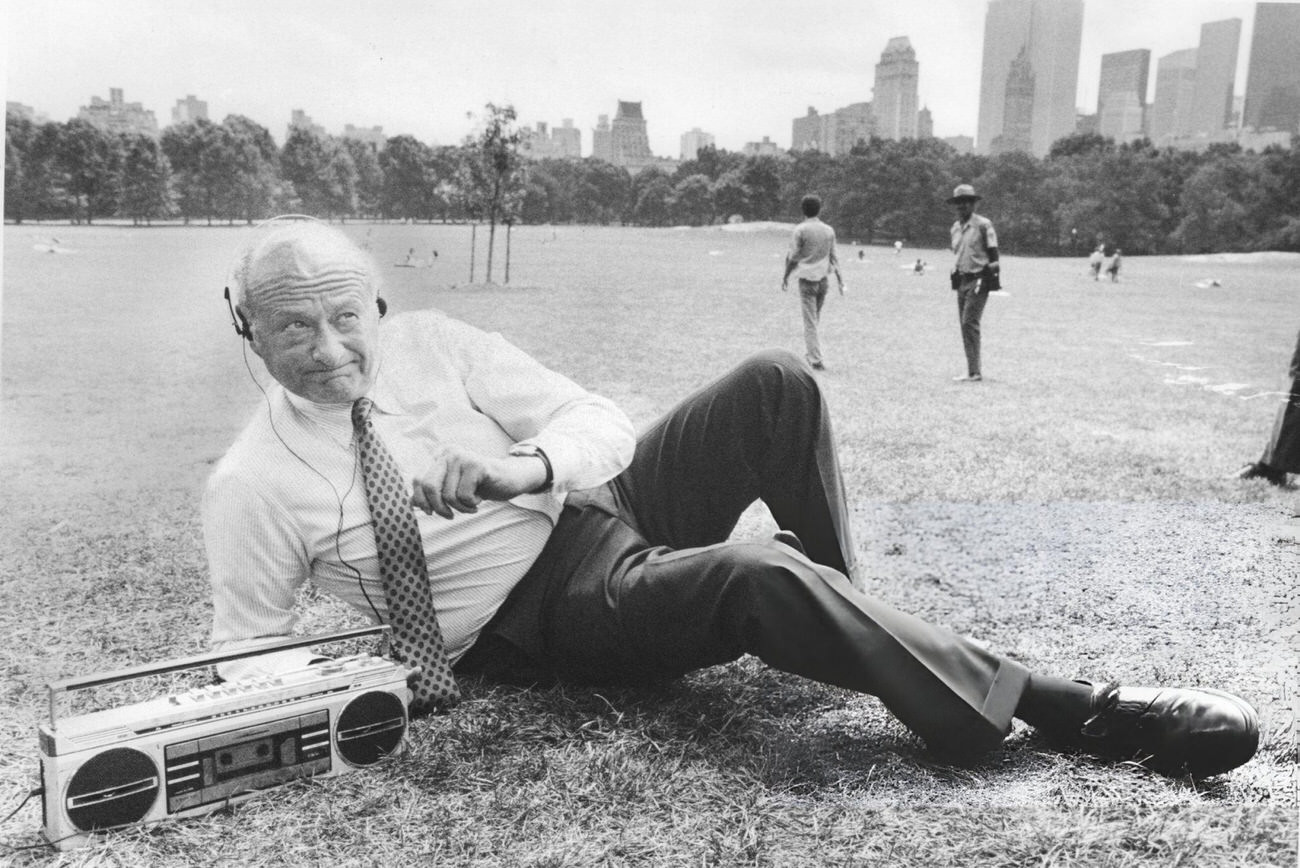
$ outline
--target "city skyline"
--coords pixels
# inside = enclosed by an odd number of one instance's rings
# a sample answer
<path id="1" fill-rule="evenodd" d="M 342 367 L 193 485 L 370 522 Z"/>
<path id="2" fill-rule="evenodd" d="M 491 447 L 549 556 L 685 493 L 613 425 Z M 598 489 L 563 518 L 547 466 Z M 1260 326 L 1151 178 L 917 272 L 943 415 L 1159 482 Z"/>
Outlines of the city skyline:
<path id="1" fill-rule="evenodd" d="M 29 105 L 55 120 L 65 120 L 114 86 L 167 122 L 175 102 L 191 94 L 209 103 L 212 119 L 244 113 L 281 139 L 292 109 L 301 109 L 335 136 L 347 125 L 383 127 L 386 135 L 410 134 L 430 143 L 454 144 L 474 129 L 472 119 L 488 101 L 514 104 L 522 126 L 573 118 L 587 149 L 599 114 L 613 114 L 619 101 L 642 103 L 653 153 L 676 156 L 682 133 L 698 127 L 713 134 L 719 147 L 735 151 L 766 136 L 788 148 L 791 120 L 813 106 L 824 112 L 873 98 L 874 69 L 890 39 L 907 36 L 919 63 L 919 105 L 931 109 L 936 137 L 975 134 L 985 2 L 931 0 L 896 10 L 891 4 L 830 1 L 825 11 L 844 26 L 809 30 L 760 14 L 779 5 L 731 0 L 706 5 L 673 1 L 650 8 L 577 0 L 561 3 L 506 3 L 510 16 L 447 4 L 377 3 L 363 11 L 343 2 L 288 2 L 116 0 L 110 4 L 62 0 L 39 4 L 19 0 L 7 5 L 6 99 Z M 1202 22 L 1237 16 L 1244 21 L 1236 92 L 1244 94 L 1254 3 L 1235 0 L 1184 0 L 1177 22 L 1148 12 L 1161 5 L 1150 0 L 1086 0 L 1076 102 L 1079 109 L 1096 104 L 1100 57 L 1105 52 L 1147 47 L 1156 57 L 1197 43 Z M 484 61 L 484 44 L 496 45 L 501 62 Z"/>

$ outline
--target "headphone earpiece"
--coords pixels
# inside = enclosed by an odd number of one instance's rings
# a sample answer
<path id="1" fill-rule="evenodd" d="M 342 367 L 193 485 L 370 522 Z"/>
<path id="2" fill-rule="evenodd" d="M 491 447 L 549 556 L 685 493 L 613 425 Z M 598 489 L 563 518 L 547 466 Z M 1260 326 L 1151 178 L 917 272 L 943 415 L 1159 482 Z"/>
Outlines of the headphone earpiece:
<path id="1" fill-rule="evenodd" d="M 388 306 L 385 300 L 381 297 L 377 297 L 376 299 L 378 310 L 381 318 L 385 316 L 387 312 Z"/>
<path id="2" fill-rule="evenodd" d="M 251 324 L 242 312 L 234 308 L 231 299 L 229 287 L 225 287 L 223 294 L 228 306 L 233 326 L 237 335 L 251 342 L 252 338 Z"/>

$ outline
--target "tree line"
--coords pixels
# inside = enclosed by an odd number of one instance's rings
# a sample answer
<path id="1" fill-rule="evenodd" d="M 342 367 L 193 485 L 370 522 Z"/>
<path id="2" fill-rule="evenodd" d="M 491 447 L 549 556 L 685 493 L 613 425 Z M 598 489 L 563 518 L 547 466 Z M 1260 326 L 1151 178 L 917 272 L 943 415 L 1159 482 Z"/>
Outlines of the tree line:
<path id="1" fill-rule="evenodd" d="M 863 141 L 842 157 L 813 151 L 754 157 L 709 147 L 671 172 L 653 166 L 638 173 L 596 159 L 528 161 L 513 108 L 490 106 L 479 133 L 459 145 L 434 147 L 406 134 L 388 139 L 382 147 L 294 128 L 279 148 L 264 127 L 238 114 L 217 123 L 200 120 L 166 128 L 160 137 L 108 134 L 82 120 L 37 124 L 11 113 L 6 117 L 4 218 L 13 221 L 56 219 L 87 223 L 108 217 L 135 221 L 252 222 L 280 213 L 301 212 L 331 219 L 489 222 L 494 234 L 497 225 L 560 223 L 700 226 L 730 220 L 798 220 L 801 196 L 811 192 L 822 195 L 823 215 L 843 239 L 867 243 L 900 239 L 914 245 L 945 245 L 953 214 L 943 200 L 958 182 L 972 183 L 985 198 L 978 209 L 995 221 L 1004 251 L 1023 254 L 1080 255 L 1104 241 L 1131 253 L 1193 253 L 1265 249 L 1300 250 L 1300 139 L 1256 153 L 1225 143 L 1197 152 L 1155 148 L 1146 140 L 1121 145 L 1097 135 L 1077 134 L 1057 141 L 1044 159 L 1018 152 L 991 156 L 960 154 L 939 139 Z"/>

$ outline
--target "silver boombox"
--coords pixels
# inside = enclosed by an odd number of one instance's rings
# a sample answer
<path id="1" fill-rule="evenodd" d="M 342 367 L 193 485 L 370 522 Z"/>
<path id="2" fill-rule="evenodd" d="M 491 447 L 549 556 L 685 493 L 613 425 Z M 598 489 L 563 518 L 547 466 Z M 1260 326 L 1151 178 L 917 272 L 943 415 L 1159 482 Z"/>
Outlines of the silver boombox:
<path id="1" fill-rule="evenodd" d="M 383 625 L 281 642 L 252 651 L 213 653 L 48 684 L 51 719 L 39 727 L 45 837 L 61 851 L 88 843 L 92 834 L 117 827 L 201 815 L 244 800 L 262 790 L 305 777 L 329 777 L 373 764 L 396 749 L 406 734 L 411 693 L 407 679 L 418 671 L 393 661 L 364 654 L 329 660 L 271 677 L 234 681 L 59 720 L 56 712 L 60 693 L 206 666 L 267 653 L 354 638 L 388 630 Z"/>

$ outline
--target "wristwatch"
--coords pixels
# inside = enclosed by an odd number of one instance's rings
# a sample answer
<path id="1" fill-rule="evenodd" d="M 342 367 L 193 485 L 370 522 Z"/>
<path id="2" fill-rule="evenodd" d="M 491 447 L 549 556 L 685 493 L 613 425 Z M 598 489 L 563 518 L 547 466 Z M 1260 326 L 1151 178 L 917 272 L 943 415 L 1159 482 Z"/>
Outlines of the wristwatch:
<path id="1" fill-rule="evenodd" d="M 554 473 L 552 464 L 545 452 L 538 446 L 534 444 L 516 444 L 509 451 L 510 456 L 530 456 L 540 458 L 545 467 L 545 478 L 543 483 L 537 488 L 529 492 L 533 494 L 547 492 L 552 488 L 554 481 Z"/>

